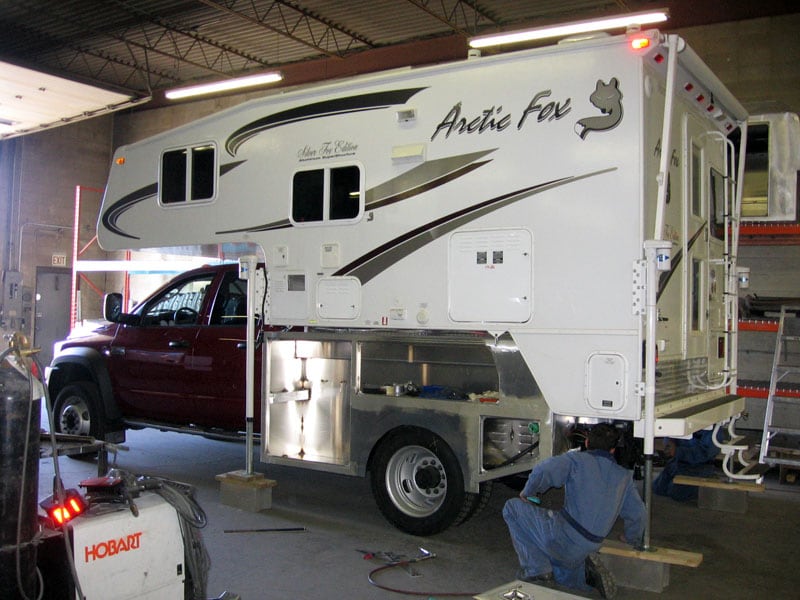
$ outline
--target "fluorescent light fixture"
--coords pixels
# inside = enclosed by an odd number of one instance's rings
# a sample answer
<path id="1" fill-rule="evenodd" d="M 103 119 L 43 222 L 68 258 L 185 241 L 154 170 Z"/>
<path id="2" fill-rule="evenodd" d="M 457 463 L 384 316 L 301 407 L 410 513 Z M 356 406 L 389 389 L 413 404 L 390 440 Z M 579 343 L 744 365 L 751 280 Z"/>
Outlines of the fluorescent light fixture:
<path id="1" fill-rule="evenodd" d="M 642 12 L 597 19 L 581 21 L 527 30 L 488 35 L 476 37 L 469 40 L 470 47 L 478 48 L 565 36 L 591 32 L 664 22 L 668 19 L 668 9 L 660 9 L 656 11 Z"/>
<path id="2" fill-rule="evenodd" d="M 270 72 L 261 74 L 243 77 L 227 80 L 191 86 L 169 90 L 165 94 L 166 98 L 171 99 L 179 99 L 251 87 L 280 81 L 284 78 L 280 72 Z"/>

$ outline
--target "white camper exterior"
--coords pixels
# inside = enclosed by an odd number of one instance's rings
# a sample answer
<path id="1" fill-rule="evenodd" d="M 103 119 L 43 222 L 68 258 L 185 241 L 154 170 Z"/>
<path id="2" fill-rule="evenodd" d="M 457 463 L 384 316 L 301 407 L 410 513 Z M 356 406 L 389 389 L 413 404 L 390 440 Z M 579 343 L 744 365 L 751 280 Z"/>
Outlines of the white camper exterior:
<path id="1" fill-rule="evenodd" d="M 422 461 L 413 450 L 429 446 L 414 436 L 387 449 L 381 443 L 407 428 L 432 432 L 452 449 L 468 498 L 494 477 L 529 468 L 532 460 L 559 450 L 553 428 L 576 418 L 632 422 L 639 436 L 683 435 L 740 413 L 744 402 L 725 391 L 734 385 L 735 310 L 736 166 L 727 136 L 746 122 L 746 112 L 683 41 L 651 30 L 649 47 L 635 51 L 623 35 L 424 68 L 394 71 L 267 96 L 117 150 L 99 218 L 98 239 L 106 250 L 248 241 L 261 245 L 267 264 L 266 324 L 305 329 L 269 337 L 262 420 L 263 460 L 363 474 L 376 457 L 385 463 L 385 504 L 395 506 L 409 531 L 428 532 L 440 506 L 414 473 Z M 542 435 L 539 450 L 510 464 L 490 458 L 491 435 L 516 440 L 514 431 L 528 431 L 528 442 Z M 414 388 L 470 382 L 474 400 L 427 399 L 381 386 L 410 382 Z M 315 380 L 308 367 L 314 358 L 327 361 Z M 486 426 L 506 418 L 510 428 Z"/>

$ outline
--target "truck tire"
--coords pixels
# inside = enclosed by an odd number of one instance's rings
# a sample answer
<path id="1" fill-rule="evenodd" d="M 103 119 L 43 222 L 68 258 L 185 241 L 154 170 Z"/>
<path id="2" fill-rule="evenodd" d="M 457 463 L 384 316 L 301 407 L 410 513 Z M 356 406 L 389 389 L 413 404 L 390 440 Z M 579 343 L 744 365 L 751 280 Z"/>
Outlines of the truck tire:
<path id="1" fill-rule="evenodd" d="M 429 431 L 413 429 L 401 431 L 391 435 L 378 446 L 374 455 L 370 474 L 373 495 L 380 511 L 389 522 L 406 533 L 423 536 L 436 534 L 463 520 L 475 506 L 473 495 L 465 493 L 462 473 L 456 456 L 443 440 Z"/>
<path id="2" fill-rule="evenodd" d="M 57 432 L 66 434 L 90 436 L 103 441 L 105 434 L 105 426 L 97 387 L 94 383 L 81 381 L 68 384 L 58 393 L 54 406 L 54 412 L 55 428 Z"/>

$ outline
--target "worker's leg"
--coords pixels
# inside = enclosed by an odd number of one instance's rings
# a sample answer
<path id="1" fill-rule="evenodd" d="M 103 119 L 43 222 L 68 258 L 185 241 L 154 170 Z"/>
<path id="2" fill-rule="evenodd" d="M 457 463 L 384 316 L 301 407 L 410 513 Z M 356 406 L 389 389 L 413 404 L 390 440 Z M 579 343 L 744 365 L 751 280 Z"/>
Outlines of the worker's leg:
<path id="1" fill-rule="evenodd" d="M 555 521 L 552 511 L 533 506 L 519 498 L 507 500 L 503 510 L 503 515 L 508 527 L 512 542 L 518 556 L 521 569 L 521 578 L 532 578 L 553 572 L 548 555 L 543 551 L 554 534 L 553 529 Z"/>
<path id="2" fill-rule="evenodd" d="M 654 494 L 665 496 L 670 496 L 674 486 L 673 479 L 677 473 L 678 469 L 678 463 L 674 458 L 667 463 L 662 471 L 653 482 L 652 487 Z"/>
<path id="3" fill-rule="evenodd" d="M 559 584 L 582 592 L 592 591 L 592 587 L 587 584 L 586 579 L 586 572 L 585 559 L 581 559 L 579 562 L 567 564 L 556 562 L 553 563 L 553 572 L 555 581 Z"/>

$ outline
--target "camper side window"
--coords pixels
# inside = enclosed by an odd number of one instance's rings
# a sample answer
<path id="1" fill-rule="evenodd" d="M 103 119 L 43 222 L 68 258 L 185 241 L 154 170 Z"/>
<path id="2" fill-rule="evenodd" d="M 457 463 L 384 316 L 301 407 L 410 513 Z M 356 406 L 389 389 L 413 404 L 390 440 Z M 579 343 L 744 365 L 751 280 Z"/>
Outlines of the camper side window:
<path id="1" fill-rule="evenodd" d="M 723 174 L 716 169 L 712 167 L 710 171 L 710 179 L 709 183 L 710 191 L 710 211 L 714 218 L 713 226 L 711 228 L 711 232 L 714 237 L 718 239 L 724 239 L 725 214 L 730 214 L 730 208 L 728 204 L 730 196 L 726 189 L 726 179 Z"/>
<path id="2" fill-rule="evenodd" d="M 215 179 L 215 147 L 209 144 L 166 151 L 162 154 L 159 190 L 162 204 L 173 204 L 194 201 L 210 200 L 214 197 Z"/>
<path id="3" fill-rule="evenodd" d="M 361 170 L 357 165 L 296 172 L 293 177 L 291 217 L 293 222 L 300 223 L 351 220 L 359 216 L 361 209 Z"/>
<path id="4" fill-rule="evenodd" d="M 692 144 L 691 159 L 691 209 L 694 216 L 703 217 L 702 204 L 702 173 L 701 169 L 702 159 L 702 153 L 699 146 Z"/>

